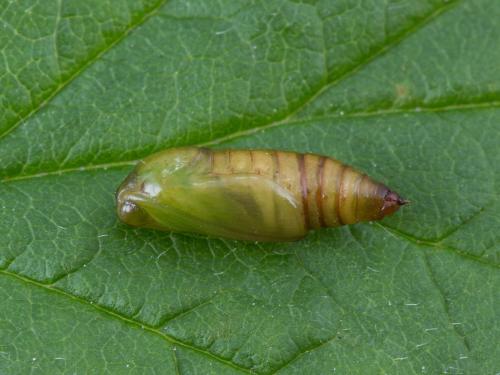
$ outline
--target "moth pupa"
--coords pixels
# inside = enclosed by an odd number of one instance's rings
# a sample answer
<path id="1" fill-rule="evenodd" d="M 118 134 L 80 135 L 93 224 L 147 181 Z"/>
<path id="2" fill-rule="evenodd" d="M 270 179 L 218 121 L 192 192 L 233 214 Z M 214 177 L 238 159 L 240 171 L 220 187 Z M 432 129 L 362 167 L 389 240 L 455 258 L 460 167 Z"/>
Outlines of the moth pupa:
<path id="1" fill-rule="evenodd" d="M 334 159 L 320 155 L 271 150 L 213 150 L 205 148 L 188 147 L 168 149 L 154 154 L 140 161 L 135 168 L 119 187 L 116 194 L 117 212 L 120 220 L 129 225 L 176 232 L 193 232 L 215 237 L 257 241 L 292 241 L 304 237 L 309 230 L 324 227 L 333 227 L 365 221 L 378 220 L 397 211 L 406 201 L 383 184 Z"/>

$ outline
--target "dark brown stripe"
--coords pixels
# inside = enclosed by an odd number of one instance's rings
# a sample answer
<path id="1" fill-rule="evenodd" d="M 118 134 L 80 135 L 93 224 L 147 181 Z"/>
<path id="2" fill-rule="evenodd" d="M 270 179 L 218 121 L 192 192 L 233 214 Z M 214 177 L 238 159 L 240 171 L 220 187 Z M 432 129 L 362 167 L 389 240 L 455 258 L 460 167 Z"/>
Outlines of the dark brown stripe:
<path id="1" fill-rule="evenodd" d="M 273 179 L 277 181 L 280 174 L 280 166 L 279 157 L 279 153 L 278 151 L 274 151 L 273 150 L 272 155 L 274 166 L 274 170 Z"/>
<path id="2" fill-rule="evenodd" d="M 337 196 L 336 199 L 335 210 L 337 218 L 339 225 L 344 225 L 344 223 L 340 215 L 340 210 L 341 196 L 343 184 L 343 175 L 346 168 L 346 166 L 342 164 L 338 174 Z"/>
<path id="3" fill-rule="evenodd" d="M 319 160 L 318 164 L 317 175 L 317 186 L 316 201 L 319 219 L 319 223 L 321 227 L 325 227 L 326 225 L 324 218 L 323 208 L 324 196 L 323 186 L 324 182 L 323 171 L 324 173 L 324 166 L 326 158 L 323 155 Z"/>
<path id="4" fill-rule="evenodd" d="M 232 152 L 229 148 L 229 150 L 227 150 L 227 168 L 230 174 L 232 174 L 234 173 L 234 169 L 232 165 Z"/>
<path id="5" fill-rule="evenodd" d="M 298 158 L 298 162 L 300 179 L 302 198 L 303 208 L 304 220 L 306 229 L 310 229 L 310 225 L 308 205 L 307 197 L 308 193 L 307 184 L 307 177 L 305 167 L 305 158 L 304 154 L 297 154 Z"/>
<path id="6" fill-rule="evenodd" d="M 209 149 L 210 167 L 210 173 L 213 173 L 214 169 L 214 151 L 210 150 Z"/>
<path id="7" fill-rule="evenodd" d="M 254 172 L 254 160 L 253 151 L 251 150 L 249 150 L 250 159 L 251 159 L 250 171 L 253 172 Z"/>

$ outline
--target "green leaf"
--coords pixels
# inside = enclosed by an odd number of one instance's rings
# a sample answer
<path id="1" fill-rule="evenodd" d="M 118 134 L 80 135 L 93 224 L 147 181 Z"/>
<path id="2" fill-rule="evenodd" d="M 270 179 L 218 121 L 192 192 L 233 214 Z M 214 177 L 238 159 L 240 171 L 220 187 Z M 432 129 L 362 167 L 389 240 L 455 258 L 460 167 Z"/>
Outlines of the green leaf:
<path id="1" fill-rule="evenodd" d="M 500 164 L 500 8 L 495 0 L 446 1 L 328 0 L 219 1 L 135 0 L 1 1 L 0 14 L 0 373 L 61 373 L 294 374 L 494 374 L 500 372 Z M 350 163 L 400 192 L 413 203 L 382 222 L 316 231 L 300 242 L 271 244 L 247 243 L 134 229 L 117 222 L 113 192 L 138 159 L 163 148 L 183 145 L 272 148 L 322 153 Z"/>

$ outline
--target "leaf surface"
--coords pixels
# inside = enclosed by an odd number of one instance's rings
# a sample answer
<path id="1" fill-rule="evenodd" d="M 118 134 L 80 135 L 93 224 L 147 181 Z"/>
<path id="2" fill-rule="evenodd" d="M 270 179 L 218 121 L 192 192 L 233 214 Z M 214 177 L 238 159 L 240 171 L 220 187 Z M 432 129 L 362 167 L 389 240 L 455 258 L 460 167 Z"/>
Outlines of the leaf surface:
<path id="1" fill-rule="evenodd" d="M 0 299 L 0 373 L 36 373 L 319 374 L 492 374 L 500 372 L 500 230 L 500 9 L 494 0 L 450 1 L 318 1 L 189 1 L 143 0 L 89 1 L 49 0 L 42 2 L 5 1 L 0 6 Z M 300 242 L 271 244 L 248 243 L 128 228 L 116 220 L 113 192 L 138 159 L 163 148 L 185 145 L 269 148 L 321 153 L 344 161 L 381 180 L 413 203 L 382 222 L 316 231 Z"/>

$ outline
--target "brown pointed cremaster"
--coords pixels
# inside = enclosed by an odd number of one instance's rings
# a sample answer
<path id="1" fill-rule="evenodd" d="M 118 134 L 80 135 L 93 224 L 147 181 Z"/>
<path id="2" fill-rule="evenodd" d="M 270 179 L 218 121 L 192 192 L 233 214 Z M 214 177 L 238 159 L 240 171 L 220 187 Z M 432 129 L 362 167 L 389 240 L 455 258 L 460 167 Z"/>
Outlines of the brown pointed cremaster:
<path id="1" fill-rule="evenodd" d="M 332 227 L 364 221 L 378 220 L 397 211 L 399 207 L 408 202 L 384 185 L 338 161 L 324 156 L 272 150 L 214 150 L 190 147 L 165 150 L 141 160 L 136 167 L 119 188 L 116 195 L 118 216 L 124 222 L 134 226 L 143 226 L 167 231 L 200 233 L 211 236 L 256 241 L 289 241 L 302 238 L 309 230 L 324 227 Z"/>

